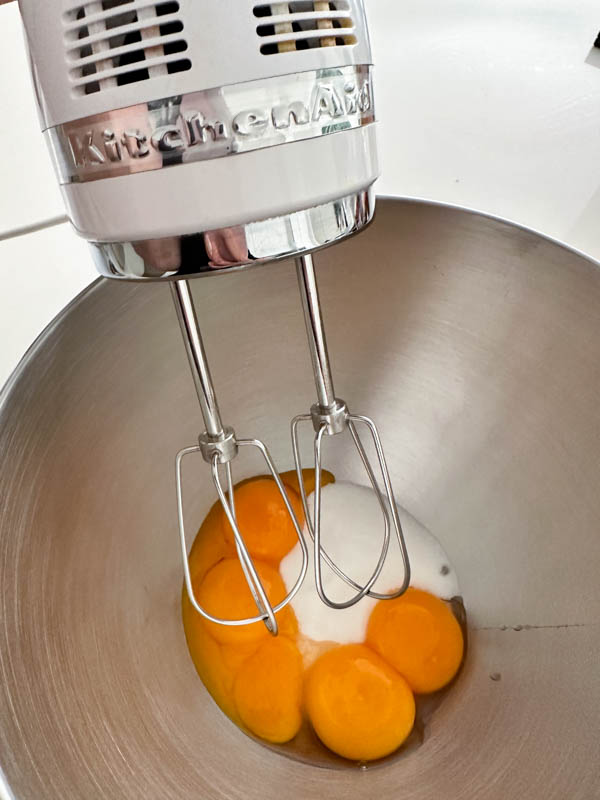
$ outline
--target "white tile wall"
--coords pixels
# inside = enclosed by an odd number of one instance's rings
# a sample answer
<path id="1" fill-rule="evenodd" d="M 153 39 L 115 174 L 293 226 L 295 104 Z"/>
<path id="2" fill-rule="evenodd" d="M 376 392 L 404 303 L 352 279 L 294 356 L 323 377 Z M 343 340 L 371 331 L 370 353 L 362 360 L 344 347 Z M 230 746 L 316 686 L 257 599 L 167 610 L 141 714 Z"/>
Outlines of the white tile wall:
<path id="1" fill-rule="evenodd" d="M 42 231 L 0 242 L 0 359 L 0 387 L 2 386 L 26 350 L 43 329 L 68 302 L 96 277 L 86 243 L 75 235 L 66 223 Z"/>
<path id="2" fill-rule="evenodd" d="M 383 172 L 378 188 L 381 193 L 403 194 L 458 204 L 508 218 L 566 242 L 600 258 L 600 68 L 585 63 L 600 28 L 600 7 L 595 0 L 367 0 L 377 67 L 376 87 Z"/>
<path id="3" fill-rule="evenodd" d="M 0 235 L 17 228 L 64 214 L 62 200 L 56 183 L 45 143 L 41 135 L 29 72 L 17 2 L 0 6 L 0 229 Z"/>

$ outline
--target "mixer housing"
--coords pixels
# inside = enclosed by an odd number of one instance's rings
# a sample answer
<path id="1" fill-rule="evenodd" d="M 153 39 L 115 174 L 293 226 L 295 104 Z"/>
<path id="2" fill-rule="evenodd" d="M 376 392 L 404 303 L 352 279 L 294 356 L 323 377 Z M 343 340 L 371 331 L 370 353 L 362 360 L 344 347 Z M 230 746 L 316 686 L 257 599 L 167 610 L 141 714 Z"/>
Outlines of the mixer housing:
<path id="1" fill-rule="evenodd" d="M 21 3 L 41 119 L 70 217 L 78 232 L 93 244 L 99 271 L 111 277 L 162 279 L 232 268 L 316 250 L 362 228 L 373 216 L 371 188 L 378 172 L 376 151 L 370 46 L 362 0 L 341 0 L 263 4 L 254 0 L 202 3 L 192 0 L 48 0 L 45 4 L 25 0 Z"/>

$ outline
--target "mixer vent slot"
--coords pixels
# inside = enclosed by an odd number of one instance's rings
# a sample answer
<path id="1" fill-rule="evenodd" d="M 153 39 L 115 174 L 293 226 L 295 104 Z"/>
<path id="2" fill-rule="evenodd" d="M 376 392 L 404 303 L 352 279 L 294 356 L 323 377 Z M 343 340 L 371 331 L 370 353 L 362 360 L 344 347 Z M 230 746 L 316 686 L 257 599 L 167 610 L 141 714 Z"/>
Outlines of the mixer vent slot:
<path id="1" fill-rule="evenodd" d="M 67 11 L 64 16 L 66 53 L 70 78 L 76 95 L 87 95 L 141 81 L 191 69 L 191 61 L 183 55 L 188 47 L 183 32 L 184 28 L 178 0 L 90 0 Z"/>
<path id="2" fill-rule="evenodd" d="M 254 7 L 254 14 L 260 21 L 256 28 L 260 41 L 260 51 L 264 56 L 314 48 L 348 46 L 355 45 L 357 41 L 349 0 L 296 0 L 292 2 L 282 3 L 261 4 Z"/>

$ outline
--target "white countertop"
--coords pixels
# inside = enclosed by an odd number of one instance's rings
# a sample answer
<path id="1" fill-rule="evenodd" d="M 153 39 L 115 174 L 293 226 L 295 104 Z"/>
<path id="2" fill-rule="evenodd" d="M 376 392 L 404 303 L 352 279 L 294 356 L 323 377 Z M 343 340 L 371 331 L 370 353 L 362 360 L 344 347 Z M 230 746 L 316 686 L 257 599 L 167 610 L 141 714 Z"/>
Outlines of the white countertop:
<path id="1" fill-rule="evenodd" d="M 454 203 L 510 219 L 563 241 L 600 259 L 600 67 L 600 58 L 587 60 L 600 26 L 597 0 L 416 0 L 367 0 L 377 67 L 376 89 L 383 174 L 378 185 L 378 192 Z M 86 248 L 66 224 L 55 224 L 65 214 L 37 122 L 16 3 L 0 7 L 0 105 L 5 123 L 0 130 L 0 276 L 3 280 L 0 301 L 0 385 L 4 382 L 28 346 L 55 314 L 96 276 Z M 22 231 L 40 226 L 44 229 L 22 235 Z"/>

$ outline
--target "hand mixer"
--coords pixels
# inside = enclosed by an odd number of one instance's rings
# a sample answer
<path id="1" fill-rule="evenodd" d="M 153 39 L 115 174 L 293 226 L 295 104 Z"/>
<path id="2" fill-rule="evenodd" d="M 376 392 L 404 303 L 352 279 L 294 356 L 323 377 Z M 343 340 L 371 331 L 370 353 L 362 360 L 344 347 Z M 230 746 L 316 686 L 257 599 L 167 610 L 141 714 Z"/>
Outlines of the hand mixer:
<path id="1" fill-rule="evenodd" d="M 177 507 L 185 583 L 192 604 L 203 617 L 225 625 L 244 625 L 262 620 L 273 635 L 277 633 L 276 613 L 292 600 L 305 578 L 309 561 L 304 535 L 266 445 L 258 439 L 241 439 L 222 422 L 188 280 L 193 276 L 237 271 L 251 265 L 295 257 L 318 399 L 308 414 L 296 417 L 292 424 L 292 445 L 307 529 L 313 541 L 316 590 L 325 604 L 344 609 L 368 595 L 378 598 L 397 597 L 410 585 L 410 565 L 382 445 L 375 424 L 368 417 L 352 414 L 334 392 L 312 253 L 361 230 L 372 220 L 377 163 L 370 45 L 362 0 L 300 0 L 268 4 L 254 0 L 26 0 L 20 0 L 41 119 L 70 217 L 78 233 L 89 241 L 100 274 L 117 280 L 169 281 L 205 425 L 197 445 L 183 449 L 176 456 Z M 217 496 L 231 525 L 239 559 L 258 611 L 253 618 L 235 620 L 214 618 L 200 606 L 194 594 L 188 561 L 181 479 L 183 458 L 199 453 L 209 465 Z M 327 556 L 320 525 L 322 452 L 325 438 L 349 432 L 382 509 L 384 541 L 370 578 L 360 585 Z M 294 525 L 303 556 L 300 574 L 282 602 L 271 606 L 236 520 L 232 465 L 240 450 L 258 450 L 275 482 Z M 299 438 L 300 424 L 305 421 L 313 423 L 316 482 L 311 510 L 303 479 Z M 395 592 L 380 594 L 373 589 L 383 567 L 393 535 L 401 551 L 404 569 Z M 323 563 L 354 590 L 351 599 L 337 603 L 323 591 Z M 365 427 L 375 447 L 377 469 L 373 466 L 358 432 Z"/>

